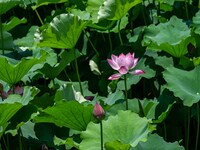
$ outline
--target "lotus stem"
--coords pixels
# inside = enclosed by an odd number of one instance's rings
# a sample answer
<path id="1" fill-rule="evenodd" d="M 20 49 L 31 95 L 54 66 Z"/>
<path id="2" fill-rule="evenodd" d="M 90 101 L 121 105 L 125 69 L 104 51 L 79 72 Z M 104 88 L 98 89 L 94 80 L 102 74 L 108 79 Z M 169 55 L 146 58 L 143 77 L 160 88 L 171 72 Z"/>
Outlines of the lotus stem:
<path id="1" fill-rule="evenodd" d="M 36 8 L 35 10 L 36 14 L 41 24 L 43 25 L 44 23 L 41 18 Z"/>
<path id="2" fill-rule="evenodd" d="M 190 108 L 188 108 L 188 111 L 186 115 L 186 136 L 185 134 L 186 138 L 185 137 L 186 140 L 185 145 L 185 149 L 188 150 L 189 146 L 189 141 L 190 127 Z"/>
<path id="3" fill-rule="evenodd" d="M 189 20 L 189 16 L 188 9 L 187 0 L 185 0 L 185 8 L 187 20 Z"/>
<path id="4" fill-rule="evenodd" d="M 102 119 L 100 122 L 100 130 L 101 142 L 101 150 L 103 150 L 103 128 Z"/>
<path id="5" fill-rule="evenodd" d="M 108 36 L 109 40 L 110 50 L 112 53 L 112 42 L 110 32 L 110 30 L 108 30 Z"/>
<path id="6" fill-rule="evenodd" d="M 76 55 L 76 51 L 77 50 L 73 49 L 74 51 L 75 63 L 75 67 L 78 80 L 81 93 L 83 96 L 83 91 L 81 83 L 79 71 L 77 59 Z"/>
<path id="7" fill-rule="evenodd" d="M 197 104 L 197 109 L 196 107 L 197 111 L 196 109 L 197 117 L 197 130 L 196 139 L 195 150 L 198 150 L 198 145 L 199 141 L 198 143 L 199 139 L 199 133 L 200 121 L 199 116 L 200 118 L 199 113 L 200 113 L 199 108 L 199 103 L 197 102 L 196 106 Z"/>
<path id="8" fill-rule="evenodd" d="M 125 91 L 125 98 L 126 106 L 126 110 L 130 109 L 129 108 L 128 104 L 128 100 L 127 87 L 127 75 L 125 73 L 124 77 L 124 81 Z"/>
<path id="9" fill-rule="evenodd" d="M 0 26 L 1 38 L 2 50 L 2 54 L 5 54 L 4 49 L 4 42 L 3 31 L 3 27 L 1 19 L 1 15 L 0 17 Z"/>
<path id="10" fill-rule="evenodd" d="M 92 47 L 95 52 L 97 56 L 99 56 L 99 52 L 98 51 L 95 47 L 94 45 L 85 31 L 86 30 L 83 30 L 85 35 L 86 35 L 87 38 Z"/>
<path id="11" fill-rule="evenodd" d="M 120 19 L 118 23 L 118 34 L 121 46 L 122 44 L 123 46 L 123 41 L 121 35 L 120 29 L 121 19 Z"/>

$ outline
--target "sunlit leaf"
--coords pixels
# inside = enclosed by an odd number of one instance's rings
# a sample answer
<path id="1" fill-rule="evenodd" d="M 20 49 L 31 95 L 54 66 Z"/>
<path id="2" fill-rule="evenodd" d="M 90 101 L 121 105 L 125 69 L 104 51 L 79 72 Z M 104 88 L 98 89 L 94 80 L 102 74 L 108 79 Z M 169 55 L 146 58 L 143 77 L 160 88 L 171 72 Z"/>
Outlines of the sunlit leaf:
<path id="1" fill-rule="evenodd" d="M 200 85 L 199 87 L 200 79 L 200 75 L 199 77 L 200 71 L 200 67 L 198 66 L 193 69 L 194 70 L 188 71 L 182 70 L 171 66 L 170 68 L 169 66 L 163 74 L 164 78 L 167 82 L 167 88 L 174 93 L 174 95 L 180 98 L 185 106 L 191 106 L 195 103 L 199 102 L 200 98 Z"/>
<path id="2" fill-rule="evenodd" d="M 99 1 L 95 0 L 88 0 L 86 10 L 88 12 L 91 14 L 91 20 L 95 23 L 99 22 L 98 21 L 98 15 L 99 7 L 103 4 L 104 0 L 97 0 Z"/>
<path id="3" fill-rule="evenodd" d="M 103 4 L 100 8 L 98 14 L 98 18 L 99 20 L 104 19 L 114 20 L 118 20 L 125 16 L 126 14 L 129 10 L 130 9 L 138 4 L 142 2 L 142 0 L 105 0 Z"/>
<path id="4" fill-rule="evenodd" d="M 39 37 L 40 41 L 39 46 L 46 46 L 54 48 L 61 48 L 70 49 L 74 48 L 84 27 L 86 23 L 79 18 L 78 16 L 74 16 L 73 14 L 61 14 L 53 19 L 53 21 L 48 25 L 47 29 L 44 29 L 41 34 L 41 37 Z"/>
<path id="5" fill-rule="evenodd" d="M 103 134 L 104 144 L 108 142 L 118 141 L 123 144 L 129 144 L 133 147 L 134 147 L 141 141 L 146 141 L 147 136 L 152 130 L 150 123 L 150 122 L 151 121 L 146 118 L 140 118 L 136 113 L 129 111 L 119 111 L 117 115 L 115 116 L 109 116 L 109 117 L 106 121 L 102 121 L 103 127 Z M 83 139 L 81 143 L 80 144 L 80 150 L 86 150 L 84 149 L 91 150 L 100 150 L 100 128 L 99 124 L 97 124 L 90 122 L 87 127 L 86 131 L 82 132 L 81 136 Z"/>
<path id="6" fill-rule="evenodd" d="M 184 150 L 184 147 L 179 145 L 179 143 L 178 142 L 174 142 L 172 143 L 164 141 L 164 139 L 158 135 L 156 134 L 151 134 L 148 138 L 146 142 L 140 142 L 135 148 L 131 148 L 131 150 Z"/>
<path id="7" fill-rule="evenodd" d="M 109 142 L 105 143 L 105 149 L 108 150 L 130 150 L 130 144 L 123 144 L 120 142 L 116 140 L 117 141 Z"/>
<path id="8" fill-rule="evenodd" d="M 173 16 L 169 21 L 165 23 L 161 23 L 156 26 L 152 24 L 153 25 L 148 26 L 144 31 L 144 37 L 143 41 L 145 46 L 147 46 L 147 49 L 157 50 L 161 50 L 165 51 L 173 56 L 178 57 L 180 57 L 184 55 L 188 52 L 187 50 L 187 46 L 190 42 L 191 43 L 194 45 L 196 44 L 195 41 L 195 39 L 191 37 L 190 32 L 190 30 L 186 24 L 180 19 L 179 19 L 175 16 Z"/>
<path id="9" fill-rule="evenodd" d="M 0 16 L 5 13 L 9 10 L 22 2 L 22 0 L 1 0 L 0 3 Z"/>
<path id="10" fill-rule="evenodd" d="M 62 126 L 70 128 L 77 130 L 82 131 L 86 129 L 87 125 L 91 120 L 92 119 L 92 115 L 93 107 L 91 106 L 84 106 L 79 103 L 78 102 L 73 100 L 74 101 L 61 101 L 57 103 L 54 106 L 46 108 L 41 114 L 36 117 L 35 117 L 34 121 L 37 123 L 42 122 L 54 123 L 55 125 L 63 127 Z"/>

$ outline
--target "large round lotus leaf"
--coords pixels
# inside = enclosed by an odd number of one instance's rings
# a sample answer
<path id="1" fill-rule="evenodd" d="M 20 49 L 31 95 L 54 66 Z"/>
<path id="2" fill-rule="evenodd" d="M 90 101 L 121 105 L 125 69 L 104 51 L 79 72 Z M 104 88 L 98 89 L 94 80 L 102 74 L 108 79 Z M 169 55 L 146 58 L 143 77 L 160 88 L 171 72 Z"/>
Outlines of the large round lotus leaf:
<path id="1" fill-rule="evenodd" d="M 135 6 L 143 1 L 141 0 L 105 0 L 103 4 L 100 8 L 98 14 L 98 18 L 99 20 L 104 19 L 114 20 L 118 20 L 125 16 L 128 11 L 134 6 Z"/>
<path id="2" fill-rule="evenodd" d="M 118 141 L 123 144 L 129 144 L 133 147 L 134 147 L 141 141 L 146 141 L 147 136 L 153 129 L 152 125 L 150 125 L 150 120 L 144 117 L 143 118 L 139 117 L 136 113 L 129 111 L 119 111 L 117 115 L 115 116 L 110 116 L 106 121 L 102 121 L 103 127 L 103 139 L 104 144 L 108 142 Z M 86 131 L 82 132 L 81 136 L 83 139 L 81 143 L 80 144 L 80 150 L 100 150 L 100 124 L 96 124 L 92 122 L 90 122 L 87 127 Z"/>
<path id="3" fill-rule="evenodd" d="M 191 106 L 195 103 L 197 103 L 200 99 L 200 85 L 199 87 L 200 79 L 200 66 L 199 66 L 194 69 L 190 71 L 186 71 L 175 68 L 171 66 L 170 68 L 169 66 L 163 74 L 164 78 L 167 82 L 167 86 L 166 86 L 169 90 L 173 91 L 174 95 L 178 97 L 182 100 L 183 100 L 183 104 L 186 106 Z"/>
<path id="4" fill-rule="evenodd" d="M 165 23 L 161 23 L 156 26 L 155 25 L 151 25 L 145 29 L 144 34 L 143 44 L 147 46 L 148 49 L 157 50 L 163 50 L 175 57 L 180 57 L 184 55 L 188 52 L 187 50 L 187 46 L 190 42 L 191 43 L 195 46 L 195 42 L 194 38 L 192 38 L 190 34 L 190 30 L 186 24 L 180 19 L 179 20 L 176 16 L 172 16 L 170 20 L 169 21 Z"/>
<path id="5" fill-rule="evenodd" d="M 59 48 L 70 49 L 74 48 L 84 27 L 86 23 L 77 16 L 75 16 L 72 14 L 61 14 L 57 16 L 56 16 L 52 21 L 47 27 L 47 28 L 42 31 L 42 33 L 39 38 L 40 41 L 39 46 L 46 46 L 55 48 Z"/>

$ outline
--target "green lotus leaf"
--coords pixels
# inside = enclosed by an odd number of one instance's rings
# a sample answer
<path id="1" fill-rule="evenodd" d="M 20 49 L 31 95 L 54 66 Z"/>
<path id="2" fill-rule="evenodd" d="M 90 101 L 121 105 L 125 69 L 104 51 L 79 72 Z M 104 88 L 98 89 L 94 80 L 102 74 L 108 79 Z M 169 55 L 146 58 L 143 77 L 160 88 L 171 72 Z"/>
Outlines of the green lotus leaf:
<path id="1" fill-rule="evenodd" d="M 164 140 L 163 138 L 156 134 L 151 134 L 148 138 L 146 142 L 140 142 L 135 148 L 131 148 L 131 150 L 184 150 L 184 147 L 179 145 L 178 142 L 169 143 L 165 141 Z"/>
<path id="2" fill-rule="evenodd" d="M 13 94 L 9 95 L 7 99 L 1 103 L 11 103 L 9 104 L 17 103 L 21 103 L 23 105 L 27 105 L 29 102 L 30 101 L 34 99 L 34 95 L 35 96 L 38 94 L 39 90 L 37 88 L 33 87 L 31 87 L 25 86 L 23 90 L 23 96 L 22 96 L 18 94 Z"/>
<path id="3" fill-rule="evenodd" d="M 18 25 L 23 24 L 27 22 L 27 19 L 25 18 L 20 19 L 16 17 L 13 17 L 8 23 L 4 23 L 3 26 L 3 28 L 7 31 L 8 31 L 12 29 Z"/>
<path id="4" fill-rule="evenodd" d="M 0 79 L 6 82 L 11 85 L 13 85 L 20 81 L 33 66 L 37 64 L 41 63 L 45 61 L 47 56 L 48 56 L 45 52 L 45 55 L 43 52 L 43 54 L 39 59 L 35 58 L 22 58 L 22 60 L 14 64 L 12 63 L 13 64 L 9 63 L 12 62 L 8 60 L 8 58 L 1 56 L 0 59 L 1 64 L 0 67 Z"/>
<path id="5" fill-rule="evenodd" d="M 195 28 L 194 32 L 197 34 L 200 34 L 200 9 L 195 15 L 192 20 L 193 20 L 193 25 Z"/>
<path id="6" fill-rule="evenodd" d="M 39 7 L 44 5 L 55 4 L 67 2 L 70 0 L 37 0 L 36 3 L 36 5 L 31 8 L 35 9 Z"/>
<path id="7" fill-rule="evenodd" d="M 180 57 L 184 55 L 188 52 L 187 50 L 187 46 L 190 42 L 191 43 L 196 46 L 195 39 L 191 37 L 190 33 L 190 29 L 188 27 L 182 20 L 177 18 L 176 16 L 172 16 L 170 20 L 169 21 L 165 23 L 161 23 L 156 26 L 155 25 L 151 25 L 147 27 L 144 31 L 144 36 L 143 43 L 146 47 L 147 45 L 147 49 L 157 50 L 161 50 L 165 51 L 175 57 Z"/>
<path id="8" fill-rule="evenodd" d="M 69 50 L 71 51 L 64 51 L 61 55 L 61 59 L 59 63 L 55 65 L 57 66 L 53 67 L 50 65 L 46 63 L 44 66 L 40 71 L 45 74 L 45 76 L 49 77 L 50 78 L 54 78 L 60 74 L 65 68 L 68 64 L 76 58 L 80 57 L 81 55 L 82 54 L 78 51 L 74 49 Z"/>
<path id="9" fill-rule="evenodd" d="M 5 13 L 9 10 L 11 9 L 22 2 L 21 0 L 0 0 L 0 16 Z"/>
<path id="10" fill-rule="evenodd" d="M 95 23 L 99 22 L 98 21 L 98 15 L 99 7 L 103 4 L 104 0 L 88 0 L 87 5 L 86 11 L 89 12 L 91 16 L 91 20 Z"/>
<path id="11" fill-rule="evenodd" d="M 102 121 L 103 127 L 103 134 L 104 144 L 108 142 L 118 141 L 123 144 L 129 144 L 133 147 L 134 147 L 141 141 L 146 141 L 148 133 L 150 133 L 153 129 L 152 130 L 152 125 L 150 125 L 150 119 L 149 121 L 146 117 L 140 118 L 136 113 L 129 111 L 119 111 L 117 115 L 115 116 L 110 116 L 106 121 Z M 80 144 L 80 150 L 86 150 L 84 149 L 91 150 L 100 150 L 100 125 L 92 122 L 90 122 L 87 127 L 86 131 L 81 132 L 81 137 L 83 138 L 82 142 Z"/>
<path id="12" fill-rule="evenodd" d="M 15 103 L 11 104 L 7 103 L 0 103 L 0 137 L 1 137 L 9 123 L 8 121 L 15 115 L 18 110 L 22 108 L 23 105 L 19 103 Z"/>
<path id="13" fill-rule="evenodd" d="M 166 87 L 171 91 L 173 92 L 175 96 L 179 97 L 183 102 L 184 105 L 189 107 L 196 103 L 200 100 L 200 85 L 199 87 L 200 79 L 200 66 L 195 67 L 193 70 L 189 71 L 181 70 L 171 66 L 166 69 L 163 74 L 164 78 L 167 82 L 167 83 Z"/>
<path id="14" fill-rule="evenodd" d="M 14 47 L 13 39 L 12 35 L 3 28 L 2 33 L 0 35 L 0 42 L 1 40 L 0 45 L 0 50 L 2 50 L 13 51 Z"/>
<path id="15" fill-rule="evenodd" d="M 138 4 L 142 2 L 142 0 L 105 0 L 103 4 L 100 8 L 98 14 L 98 19 L 100 20 L 104 19 L 113 20 L 118 20 L 125 16 L 130 9 Z"/>
<path id="16" fill-rule="evenodd" d="M 117 141 L 109 142 L 105 143 L 105 149 L 108 150 L 130 150 L 130 144 L 123 144 L 116 140 Z"/>
<path id="17" fill-rule="evenodd" d="M 46 108 L 43 112 L 34 118 L 34 121 L 37 123 L 44 122 L 49 123 L 53 123 L 57 125 L 62 127 L 62 126 L 70 128 L 81 131 L 83 131 L 86 129 L 87 125 L 91 120 L 92 119 L 92 115 L 93 107 L 91 106 L 84 106 L 77 102 L 78 101 L 72 100 L 74 101 L 61 101 L 57 102 L 54 106 Z"/>
<path id="18" fill-rule="evenodd" d="M 82 31 L 82 30 L 86 24 L 85 22 L 81 20 L 78 16 L 74 16 L 73 14 L 61 14 L 53 19 L 53 21 L 48 25 L 47 29 L 44 29 L 41 34 L 39 40 L 40 38 L 40 43 L 37 45 L 42 46 L 46 46 L 54 48 L 61 48 L 70 49 L 74 48 L 77 42 Z"/>

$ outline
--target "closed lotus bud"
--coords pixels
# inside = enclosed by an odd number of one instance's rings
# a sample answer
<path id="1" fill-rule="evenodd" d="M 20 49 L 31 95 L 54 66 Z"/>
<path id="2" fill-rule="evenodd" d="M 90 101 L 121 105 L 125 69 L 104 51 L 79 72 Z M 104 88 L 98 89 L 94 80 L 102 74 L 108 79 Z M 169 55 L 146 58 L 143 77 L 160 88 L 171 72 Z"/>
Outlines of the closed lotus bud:
<path id="1" fill-rule="evenodd" d="M 101 106 L 97 101 L 94 107 L 93 114 L 93 115 L 96 119 L 100 120 L 104 119 L 105 115 L 105 112 Z"/>

